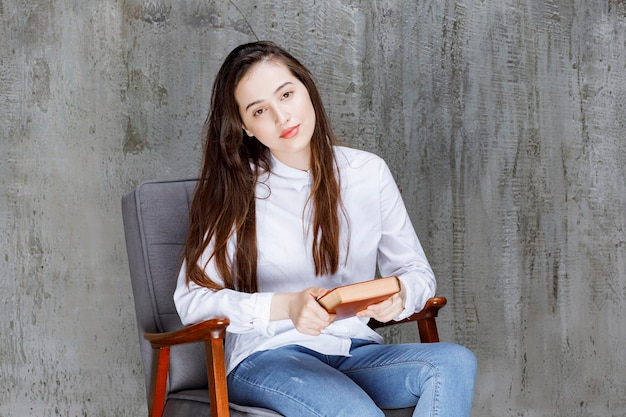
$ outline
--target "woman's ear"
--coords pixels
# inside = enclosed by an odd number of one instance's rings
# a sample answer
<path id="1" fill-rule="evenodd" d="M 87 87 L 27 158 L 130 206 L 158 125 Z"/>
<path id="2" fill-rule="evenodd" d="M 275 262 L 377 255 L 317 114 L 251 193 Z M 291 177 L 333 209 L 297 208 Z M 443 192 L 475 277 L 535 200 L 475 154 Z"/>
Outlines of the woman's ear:
<path id="1" fill-rule="evenodd" d="M 243 130 L 244 130 L 249 137 L 254 137 L 254 134 L 250 131 L 244 126 L 242 125 Z"/>

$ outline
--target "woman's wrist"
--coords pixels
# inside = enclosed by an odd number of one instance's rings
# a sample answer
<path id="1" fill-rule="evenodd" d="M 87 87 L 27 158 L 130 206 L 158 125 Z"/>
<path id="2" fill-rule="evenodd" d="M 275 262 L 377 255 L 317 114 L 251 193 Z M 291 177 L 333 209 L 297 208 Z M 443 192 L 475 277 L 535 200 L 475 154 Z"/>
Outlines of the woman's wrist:
<path id="1" fill-rule="evenodd" d="M 272 297 L 270 309 L 270 321 L 276 321 L 280 320 L 289 319 L 289 308 L 294 296 L 294 293 L 274 293 Z"/>

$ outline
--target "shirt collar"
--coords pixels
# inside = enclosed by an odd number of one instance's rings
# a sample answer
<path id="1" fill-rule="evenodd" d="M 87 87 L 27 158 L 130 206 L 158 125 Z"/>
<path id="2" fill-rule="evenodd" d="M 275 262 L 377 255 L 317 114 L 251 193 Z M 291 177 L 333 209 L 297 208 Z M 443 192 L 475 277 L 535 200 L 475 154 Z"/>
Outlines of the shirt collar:
<path id="1" fill-rule="evenodd" d="M 310 170 L 304 171 L 289 166 L 279 161 L 272 153 L 271 158 L 272 165 L 271 170 L 272 174 L 280 178 L 287 180 L 295 189 L 300 190 L 311 183 L 311 177 Z"/>

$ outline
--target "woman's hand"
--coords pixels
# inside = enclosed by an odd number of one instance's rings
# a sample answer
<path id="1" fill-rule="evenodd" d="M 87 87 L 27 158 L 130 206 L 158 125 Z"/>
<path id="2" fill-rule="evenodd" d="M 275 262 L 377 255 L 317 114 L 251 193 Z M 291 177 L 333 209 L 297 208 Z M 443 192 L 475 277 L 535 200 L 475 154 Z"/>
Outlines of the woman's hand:
<path id="1" fill-rule="evenodd" d="M 335 319 L 336 315 L 330 314 L 317 302 L 317 298 L 329 291 L 318 287 L 311 287 L 297 293 L 281 293 L 273 294 L 270 319 L 273 320 L 290 319 L 298 331 L 304 334 L 316 336 L 320 334 L 322 330 L 330 325 Z"/>
<path id="2" fill-rule="evenodd" d="M 399 281 L 401 288 L 400 292 L 379 303 L 371 305 L 368 308 L 357 313 L 357 317 L 367 317 L 372 318 L 380 322 L 385 323 L 399 316 L 403 312 L 406 298 L 406 292 L 401 281 Z"/>

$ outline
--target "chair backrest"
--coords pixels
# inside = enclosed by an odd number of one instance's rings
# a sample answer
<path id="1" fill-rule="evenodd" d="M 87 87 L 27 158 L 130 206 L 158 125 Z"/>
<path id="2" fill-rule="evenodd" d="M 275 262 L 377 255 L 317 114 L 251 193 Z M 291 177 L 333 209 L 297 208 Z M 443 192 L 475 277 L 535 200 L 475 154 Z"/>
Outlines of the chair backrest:
<path id="1" fill-rule="evenodd" d="M 143 183 L 122 197 L 122 210 L 129 266 L 135 305 L 138 332 L 147 390 L 149 390 L 153 365 L 153 352 L 151 346 L 143 337 L 144 332 L 161 332 L 179 329 L 182 325 L 174 305 L 173 298 L 180 266 L 182 249 L 189 226 L 189 210 L 197 180 L 175 180 L 173 181 L 152 181 Z M 203 343 L 171 347 L 168 392 L 207 387 L 207 379 Z"/>

